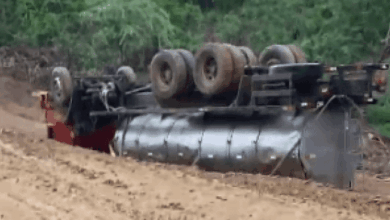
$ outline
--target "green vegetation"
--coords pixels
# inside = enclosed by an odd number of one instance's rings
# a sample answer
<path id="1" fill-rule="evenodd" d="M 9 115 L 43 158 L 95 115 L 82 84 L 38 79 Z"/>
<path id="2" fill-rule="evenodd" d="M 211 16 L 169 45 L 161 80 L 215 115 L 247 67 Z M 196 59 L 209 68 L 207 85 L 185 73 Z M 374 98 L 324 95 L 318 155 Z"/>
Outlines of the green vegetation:
<path id="1" fill-rule="evenodd" d="M 241 1 L 225 0 L 29 0 L 1 0 L 0 5 L 0 46 L 24 43 L 31 46 L 58 45 L 77 59 L 77 67 L 86 69 L 99 68 L 108 63 L 127 62 L 139 71 L 143 71 L 153 49 L 180 47 L 195 51 L 204 42 L 214 38 L 237 45 L 247 45 L 258 53 L 271 44 L 278 43 L 282 44 L 293 43 L 301 46 L 311 60 L 318 60 L 332 64 L 355 62 L 378 54 L 380 46 L 379 42 L 386 34 L 390 17 L 390 1 L 374 0 L 331 0 L 245 0 Z"/>
<path id="2" fill-rule="evenodd" d="M 247 0 L 238 1 L 233 0 L 1 0 L 0 5 L 0 46 L 24 44 L 34 47 L 56 45 L 71 55 L 77 69 L 98 69 L 107 64 L 129 64 L 138 72 L 144 72 L 155 50 L 161 48 L 184 48 L 195 52 L 204 41 L 217 40 L 233 44 L 250 46 L 257 54 L 267 46 L 273 44 L 296 44 L 305 51 L 309 60 L 325 62 L 329 64 L 350 63 L 372 58 L 378 59 L 380 48 L 380 41 L 387 33 L 390 21 L 390 1 L 376 0 Z M 384 134 L 390 137 L 390 97 L 383 97 L 379 104 L 370 108 L 368 112 L 370 121 Z"/>
<path id="3" fill-rule="evenodd" d="M 369 122 L 372 127 L 379 131 L 381 135 L 383 135 L 387 137 L 390 137 L 390 96 L 386 94 L 386 96 L 381 97 L 376 105 L 369 106 L 367 110 L 367 117 Z"/>

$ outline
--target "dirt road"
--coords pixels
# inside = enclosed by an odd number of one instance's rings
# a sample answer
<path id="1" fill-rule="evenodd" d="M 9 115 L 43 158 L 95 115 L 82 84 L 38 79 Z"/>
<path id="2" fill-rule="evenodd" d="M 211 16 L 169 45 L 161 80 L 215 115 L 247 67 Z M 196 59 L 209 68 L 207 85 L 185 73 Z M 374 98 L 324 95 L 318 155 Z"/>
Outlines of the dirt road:
<path id="1" fill-rule="evenodd" d="M 383 181 L 379 182 L 371 177 L 366 177 L 363 190 L 362 178 L 358 180 L 359 185 L 355 192 L 347 192 L 318 186 L 314 183 L 288 178 L 275 178 L 259 175 L 243 175 L 208 173 L 189 167 L 140 162 L 127 158 L 113 158 L 108 155 L 62 144 L 45 139 L 46 131 L 36 104 L 24 106 L 16 100 L 0 95 L 3 101 L 0 110 L 0 219 L 14 220 L 21 219 L 143 219 L 223 219 L 281 219 L 334 219 L 390 219 L 390 200 L 386 196 L 390 196 L 390 183 Z M 33 99 L 27 96 L 22 102 Z"/>

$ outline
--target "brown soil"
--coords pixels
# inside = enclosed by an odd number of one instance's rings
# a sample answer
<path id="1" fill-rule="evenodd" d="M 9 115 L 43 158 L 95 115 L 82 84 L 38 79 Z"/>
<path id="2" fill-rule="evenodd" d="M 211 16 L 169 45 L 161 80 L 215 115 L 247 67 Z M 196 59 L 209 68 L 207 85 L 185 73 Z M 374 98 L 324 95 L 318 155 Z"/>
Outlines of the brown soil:
<path id="1" fill-rule="evenodd" d="M 372 176 L 359 174 L 355 191 L 344 191 L 322 186 L 313 182 L 296 179 L 247 174 L 224 174 L 200 171 L 194 167 L 138 162 L 130 158 L 114 158 L 109 155 L 62 144 L 46 138 L 46 128 L 43 122 L 43 113 L 39 108 L 37 101 L 31 96 L 32 88 L 26 83 L 18 82 L 9 77 L 0 77 L 0 219 L 157 219 L 281 219 L 386 219 L 390 219 L 390 180 L 376 178 Z"/>
<path id="2" fill-rule="evenodd" d="M 39 108 L 39 104 L 35 98 L 30 95 L 33 91 L 33 87 L 27 83 L 15 81 L 13 78 L 6 76 L 0 76 L 0 108 L 8 112 L 14 116 L 18 116 L 26 119 L 33 120 L 37 120 L 44 121 L 44 115 Z"/>
<path id="3" fill-rule="evenodd" d="M 108 155 L 62 144 L 45 139 L 45 131 L 39 122 L 30 121 L 13 115 L 1 110 L 0 115 L 7 120 L 1 120 L 0 125 L 3 128 L 12 123 L 14 130 L 3 129 L 0 136 L 0 150 L 1 154 L 0 167 L 0 216 L 4 219 L 272 219 L 385 219 L 390 217 L 390 183 L 365 176 L 364 191 L 361 177 L 356 192 L 347 192 L 319 186 L 314 183 L 295 179 L 270 177 L 261 175 L 208 173 L 190 167 L 152 163 L 141 163 L 129 158 L 113 158 Z"/>

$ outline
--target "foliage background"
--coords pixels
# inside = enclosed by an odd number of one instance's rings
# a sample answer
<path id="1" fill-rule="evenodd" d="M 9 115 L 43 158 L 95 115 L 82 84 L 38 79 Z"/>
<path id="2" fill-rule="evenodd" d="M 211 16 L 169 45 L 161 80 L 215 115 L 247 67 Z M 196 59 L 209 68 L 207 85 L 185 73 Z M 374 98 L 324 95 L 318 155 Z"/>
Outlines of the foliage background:
<path id="1" fill-rule="evenodd" d="M 251 47 L 257 54 L 270 44 L 278 43 L 282 44 L 293 43 L 303 48 L 310 60 L 322 61 L 331 64 L 355 62 L 378 55 L 380 47 L 379 41 L 386 35 L 390 18 L 390 1 L 376 0 L 277 0 L 153 0 L 1 0 L 0 5 L 0 46 L 24 44 L 37 47 L 56 45 L 73 57 L 75 67 L 88 69 L 99 68 L 108 63 L 122 64 L 126 63 L 140 71 L 144 71 L 153 54 L 160 48 L 185 48 L 194 52 L 204 41 L 222 41 Z"/>
<path id="2" fill-rule="evenodd" d="M 381 49 L 380 40 L 384 38 L 388 30 L 390 21 L 390 1 L 374 0 L 238 0 L 0 0 L 0 46 L 12 46 L 24 44 L 30 47 L 45 47 L 54 45 L 67 54 L 69 66 L 77 70 L 97 70 L 108 64 L 118 65 L 123 64 L 130 65 L 138 72 L 146 72 L 147 66 L 158 49 L 167 48 L 183 48 L 195 52 L 205 41 L 222 41 L 237 45 L 249 46 L 257 55 L 267 46 L 273 44 L 296 44 L 302 48 L 310 61 L 318 61 L 330 64 L 350 63 L 366 60 L 377 60 Z M 390 137 L 390 110 L 389 99 L 386 95 L 379 104 L 369 109 L 368 114 L 370 119 L 382 132 Z"/>

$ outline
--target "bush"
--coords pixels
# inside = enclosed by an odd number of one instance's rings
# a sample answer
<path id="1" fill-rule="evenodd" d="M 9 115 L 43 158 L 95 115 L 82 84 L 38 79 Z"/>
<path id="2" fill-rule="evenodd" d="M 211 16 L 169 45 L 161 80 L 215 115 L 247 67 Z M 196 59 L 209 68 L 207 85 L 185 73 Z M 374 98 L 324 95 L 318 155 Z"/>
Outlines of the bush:
<path id="1" fill-rule="evenodd" d="M 368 107 L 367 110 L 367 115 L 368 121 L 371 125 L 373 127 L 377 129 L 382 136 L 390 137 L 390 95 L 386 95 L 384 96 L 383 96 L 379 99 L 377 104 Z"/>
<path id="2" fill-rule="evenodd" d="M 195 52 L 204 41 L 219 41 L 251 47 L 257 54 L 270 44 L 296 44 L 304 50 L 309 61 L 321 61 L 330 64 L 352 63 L 370 58 L 378 58 L 380 49 L 380 40 L 387 34 L 390 17 L 390 1 L 374 0 L 278 0 L 247 0 L 241 1 L 225 0 L 79 0 L 1 0 L 0 5 L 0 46 L 24 44 L 34 47 L 56 45 L 69 55 L 69 61 L 72 67 L 79 70 L 84 69 L 89 70 L 100 69 L 107 64 L 124 64 L 132 66 L 138 73 L 144 71 L 157 49 L 182 48 Z M 383 135 L 390 137 L 390 98 L 386 95 L 378 104 L 368 108 L 368 117 L 371 124 L 379 129 Z"/>
<path id="3" fill-rule="evenodd" d="M 144 0 L 135 0 L 131 1 L 119 0 L 112 0 L 107 3 L 100 3 L 96 2 L 95 5 L 80 13 L 80 17 L 78 23 L 79 31 L 71 36 L 80 45 L 77 49 L 78 56 L 82 59 L 81 65 L 86 68 L 101 67 L 105 64 L 110 63 L 120 63 L 124 62 L 126 57 L 136 54 L 143 59 L 143 50 L 149 48 L 159 48 L 163 46 L 171 46 L 172 42 L 171 38 L 175 30 L 175 26 L 170 23 L 169 15 L 156 4 L 152 1 Z M 66 42 L 67 38 L 62 41 Z"/>
<path id="4" fill-rule="evenodd" d="M 359 0 L 353 2 L 345 0 L 335 1 L 315 0 L 282 0 L 278 1 L 262 0 L 246 0 L 241 9 L 233 14 L 221 15 L 222 19 L 218 19 L 217 30 L 217 34 L 221 37 L 223 41 L 232 41 L 233 38 L 238 41 L 245 42 L 257 51 L 261 51 L 270 44 L 288 44 L 293 43 L 299 45 L 307 53 L 307 57 L 312 61 L 317 60 L 331 64 L 350 63 L 356 62 L 373 56 L 377 57 L 380 50 L 380 41 L 387 33 L 390 16 L 386 11 L 390 9 L 390 2 Z M 247 37 L 247 40 L 239 39 Z"/>
<path id="5" fill-rule="evenodd" d="M 58 45 L 71 54 L 77 67 L 89 69 L 99 68 L 106 63 L 124 63 L 132 65 L 136 70 L 143 71 L 154 51 L 161 48 L 184 48 L 194 52 L 204 41 L 216 37 L 222 41 L 251 47 L 255 52 L 260 52 L 266 47 L 272 44 L 295 44 L 302 47 L 307 54 L 308 59 L 322 61 L 331 64 L 350 63 L 363 60 L 368 57 L 377 56 L 380 48 L 380 40 L 386 35 L 390 18 L 390 1 L 372 0 L 357 0 L 352 2 L 345 0 L 332 1 L 320 0 L 247 0 L 243 1 L 221 0 L 102 0 L 2 0 L 0 4 L 1 14 L 0 19 L 0 45 L 9 45 L 25 43 L 31 46 Z"/>

